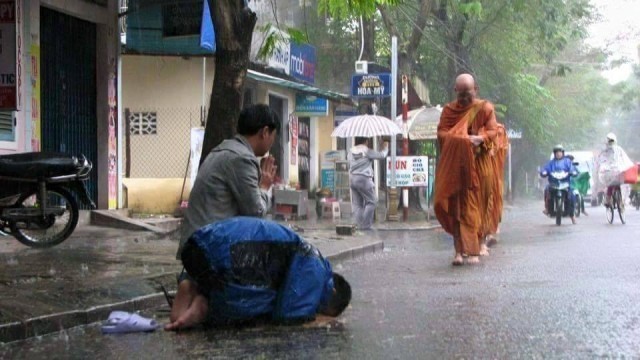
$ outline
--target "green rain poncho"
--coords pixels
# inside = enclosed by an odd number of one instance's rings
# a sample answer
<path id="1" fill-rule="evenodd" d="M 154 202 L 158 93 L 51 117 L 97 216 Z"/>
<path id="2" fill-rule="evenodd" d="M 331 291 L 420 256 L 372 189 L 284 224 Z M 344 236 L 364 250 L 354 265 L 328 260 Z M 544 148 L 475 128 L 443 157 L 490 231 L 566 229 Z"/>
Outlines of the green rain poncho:
<path id="1" fill-rule="evenodd" d="M 590 188 L 590 174 L 587 172 L 582 172 L 577 175 L 577 176 L 572 178 L 571 181 L 571 186 L 575 189 L 577 189 L 579 193 L 583 196 L 585 196 Z"/>

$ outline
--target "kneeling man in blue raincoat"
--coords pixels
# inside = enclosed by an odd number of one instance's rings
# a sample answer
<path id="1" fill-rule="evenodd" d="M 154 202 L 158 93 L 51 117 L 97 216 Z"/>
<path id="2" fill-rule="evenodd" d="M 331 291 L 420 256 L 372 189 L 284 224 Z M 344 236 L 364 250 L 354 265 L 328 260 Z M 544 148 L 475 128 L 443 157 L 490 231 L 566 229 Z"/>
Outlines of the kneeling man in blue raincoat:
<path id="1" fill-rule="evenodd" d="M 185 270 L 182 275 L 171 311 L 170 323 L 165 326 L 165 330 L 175 330 L 188 328 L 201 324 L 212 326 L 242 323 L 259 319 L 264 319 L 287 324 L 311 321 L 319 314 L 335 317 L 341 314 L 348 305 L 351 298 L 351 287 L 343 277 L 333 272 L 330 264 L 315 247 L 306 242 L 291 230 L 275 222 L 247 217 L 237 217 L 207 225 L 195 232 L 185 244 L 181 257 Z"/>

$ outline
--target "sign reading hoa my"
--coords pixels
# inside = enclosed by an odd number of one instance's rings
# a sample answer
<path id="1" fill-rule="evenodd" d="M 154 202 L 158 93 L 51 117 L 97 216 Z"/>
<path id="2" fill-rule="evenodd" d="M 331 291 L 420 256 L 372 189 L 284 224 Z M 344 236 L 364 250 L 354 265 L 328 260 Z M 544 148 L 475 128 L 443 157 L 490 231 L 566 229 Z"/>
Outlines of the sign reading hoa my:
<path id="1" fill-rule="evenodd" d="M 352 78 L 351 95 L 354 97 L 366 98 L 383 97 L 391 96 L 391 74 L 387 73 L 381 73 L 379 74 L 363 74 L 353 75 Z"/>

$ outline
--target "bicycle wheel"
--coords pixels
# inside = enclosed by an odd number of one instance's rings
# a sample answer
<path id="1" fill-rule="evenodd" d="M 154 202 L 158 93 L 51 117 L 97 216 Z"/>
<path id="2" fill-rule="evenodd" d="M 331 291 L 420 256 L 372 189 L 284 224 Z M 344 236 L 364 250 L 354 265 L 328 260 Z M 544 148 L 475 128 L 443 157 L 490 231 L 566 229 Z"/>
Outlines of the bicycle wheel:
<path id="1" fill-rule="evenodd" d="M 625 214 L 625 208 L 624 201 L 623 201 L 620 188 L 615 189 L 614 197 L 616 198 L 618 213 L 621 223 L 624 224 L 626 223 Z"/>
<path id="2" fill-rule="evenodd" d="M 605 208 L 606 217 L 609 224 L 613 224 L 614 212 L 615 201 L 612 196 L 610 205 L 606 207 Z"/>

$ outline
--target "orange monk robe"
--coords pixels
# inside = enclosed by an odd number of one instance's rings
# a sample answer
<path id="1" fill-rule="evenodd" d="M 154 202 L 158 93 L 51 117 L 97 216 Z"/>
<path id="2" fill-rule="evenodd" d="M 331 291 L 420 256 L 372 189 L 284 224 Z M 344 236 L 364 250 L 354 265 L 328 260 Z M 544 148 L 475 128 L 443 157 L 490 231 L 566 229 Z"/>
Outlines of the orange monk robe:
<path id="1" fill-rule="evenodd" d="M 453 236 L 456 253 L 462 253 L 472 256 L 479 256 L 480 244 L 479 237 L 482 221 L 480 189 L 480 177 L 486 173 L 485 169 L 479 173 L 477 167 L 477 159 L 486 156 L 487 149 L 496 134 L 497 123 L 495 117 L 493 105 L 489 102 L 475 99 L 469 106 L 463 107 L 456 102 L 448 103 L 443 110 L 438 127 L 438 140 L 440 148 L 440 157 L 436 172 L 435 181 L 434 210 L 437 218 L 444 230 Z M 468 135 L 481 135 L 485 141 L 478 147 L 473 147 Z"/>
<path id="2" fill-rule="evenodd" d="M 503 206 L 504 173 L 504 169 L 509 143 L 505 128 L 502 124 L 498 124 L 496 139 L 494 139 L 490 153 L 495 176 L 493 182 L 492 198 L 491 205 L 489 209 L 488 226 L 487 234 L 496 234 L 502 218 Z"/>

